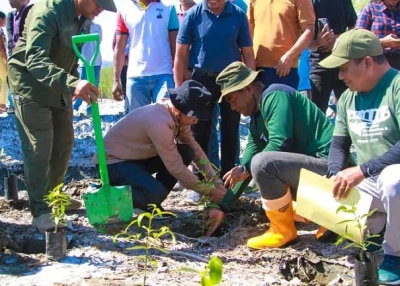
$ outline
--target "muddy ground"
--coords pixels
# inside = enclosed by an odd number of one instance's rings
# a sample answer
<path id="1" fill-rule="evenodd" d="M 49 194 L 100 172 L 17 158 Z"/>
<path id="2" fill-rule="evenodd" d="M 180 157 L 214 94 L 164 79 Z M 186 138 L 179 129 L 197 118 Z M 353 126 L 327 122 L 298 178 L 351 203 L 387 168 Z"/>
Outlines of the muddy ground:
<path id="1" fill-rule="evenodd" d="M 262 233 L 268 228 L 268 222 L 261 208 L 258 192 L 246 194 L 227 215 L 223 228 L 218 235 L 207 240 L 200 236 L 202 227 L 201 206 L 189 206 L 182 202 L 189 191 L 173 191 L 163 205 L 165 209 L 176 214 L 177 218 L 157 223 L 153 227 L 169 226 L 176 235 L 176 244 L 172 243 L 171 237 L 167 236 L 160 241 L 162 247 L 170 252 L 150 251 L 151 257 L 158 262 L 156 266 L 149 266 L 146 285 L 199 285 L 200 281 L 199 275 L 182 271 L 183 267 L 203 269 L 211 254 L 221 258 L 224 264 L 222 285 L 354 285 L 354 273 L 352 262 L 354 250 L 343 250 L 328 242 L 320 242 L 313 239 L 318 225 L 298 223 L 299 238 L 296 243 L 286 248 L 261 251 L 251 251 L 246 246 L 246 239 Z M 31 225 L 31 218 L 28 208 L 26 192 L 20 191 L 20 200 L 16 203 L 8 203 L 4 197 L 0 197 L 0 229 L 1 233 L 0 272 L 0 285 L 139 285 L 143 283 L 144 265 L 138 258 L 145 253 L 141 250 L 128 250 L 130 246 L 137 245 L 145 240 L 134 241 L 119 237 L 115 244 L 112 237 L 123 229 L 124 225 L 109 225 L 101 233 L 92 227 L 88 222 L 84 208 L 67 214 L 72 221 L 72 228 L 68 232 L 69 247 L 67 257 L 58 262 L 50 261 L 44 253 L 45 249 L 44 236 L 39 234 Z M 82 191 L 86 189 L 88 180 L 72 181 L 66 189 L 73 197 L 80 198 Z M 142 232 L 139 228 L 133 227 L 131 233 Z"/>
<path id="2" fill-rule="evenodd" d="M 176 234 L 176 244 L 172 243 L 171 237 L 166 237 L 161 240 L 162 246 L 170 252 L 151 251 L 151 257 L 159 263 L 148 270 L 147 285 L 200 285 L 200 275 L 181 271 L 183 267 L 203 269 L 212 254 L 223 259 L 224 267 L 222 285 L 354 285 L 354 273 L 352 261 L 355 250 L 343 250 L 332 243 L 320 242 L 314 239 L 318 226 L 311 224 L 297 224 L 299 237 L 298 242 L 286 248 L 261 251 L 251 251 L 246 246 L 246 239 L 261 234 L 268 228 L 268 222 L 261 208 L 258 192 L 245 194 L 227 215 L 224 227 L 217 237 L 213 237 L 206 241 L 200 236 L 202 227 L 201 206 L 190 206 L 183 203 L 188 191 L 173 191 L 163 205 L 166 210 L 171 211 L 178 216 L 174 219 L 157 223 L 154 227 L 169 226 Z M 0 183 L 0 285 L 137 285 L 143 283 L 144 265 L 138 259 L 144 252 L 140 250 L 129 250 L 130 247 L 144 241 L 131 241 L 120 237 L 115 244 L 112 237 L 125 227 L 121 225 L 108 226 L 102 233 L 88 223 L 85 208 L 68 214 L 73 226 L 68 232 L 69 249 L 66 258 L 58 262 L 50 261 L 44 253 L 45 249 L 44 236 L 38 233 L 31 225 L 31 217 L 29 212 L 26 192 L 20 190 L 19 195 L 20 200 L 11 204 L 5 200 L 2 185 Z M 74 197 L 79 198 L 89 183 L 84 178 L 93 177 L 92 155 L 95 149 L 91 117 L 82 114 L 74 118 L 75 142 L 69 170 L 66 177 L 68 184 L 66 190 Z M 1 179 L 11 171 L 19 175 L 19 190 L 25 189 L 22 173 L 22 156 L 14 117 L 2 118 L 1 125 L 6 132 L 0 133 L 0 148 L 4 153 L 0 167 L 0 175 Z M 102 117 L 102 128 L 105 133 L 122 115 L 123 105 L 110 100 L 103 100 L 100 105 Z M 246 143 L 248 120 L 242 118 L 240 129 L 242 152 Z M 131 229 L 131 234 L 144 231 L 138 227 Z"/>

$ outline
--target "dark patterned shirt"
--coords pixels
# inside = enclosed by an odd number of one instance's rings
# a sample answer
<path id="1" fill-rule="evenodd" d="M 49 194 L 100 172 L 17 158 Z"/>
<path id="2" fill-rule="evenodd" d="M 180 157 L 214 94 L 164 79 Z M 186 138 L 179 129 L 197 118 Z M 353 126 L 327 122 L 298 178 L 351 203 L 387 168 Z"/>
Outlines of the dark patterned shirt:
<path id="1" fill-rule="evenodd" d="M 400 4 L 398 4 L 394 10 L 389 9 L 383 1 L 380 2 L 373 2 L 366 5 L 363 9 L 359 15 L 357 20 L 356 27 L 366 29 L 371 31 L 375 34 L 380 38 L 382 38 L 390 34 L 394 34 L 400 38 Z M 386 48 L 384 52 L 389 52 L 400 53 L 399 49 Z"/>

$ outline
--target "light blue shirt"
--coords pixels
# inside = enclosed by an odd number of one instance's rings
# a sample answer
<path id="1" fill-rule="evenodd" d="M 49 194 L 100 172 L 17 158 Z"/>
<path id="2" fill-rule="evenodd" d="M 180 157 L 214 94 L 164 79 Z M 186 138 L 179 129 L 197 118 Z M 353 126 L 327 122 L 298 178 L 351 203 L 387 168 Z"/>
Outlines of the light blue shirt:
<path id="1" fill-rule="evenodd" d="M 94 54 L 96 46 L 96 42 L 92 41 L 93 42 L 88 42 L 84 44 L 81 51 L 84 58 L 89 62 Z M 90 29 L 90 33 L 98 33 L 100 37 L 100 43 L 102 40 L 102 29 L 100 25 L 96 23 L 92 22 L 91 25 Z M 102 59 L 100 51 L 95 61 L 94 66 L 101 66 L 102 64 Z M 85 65 L 83 63 L 80 59 L 78 63 L 80 67 Z"/>

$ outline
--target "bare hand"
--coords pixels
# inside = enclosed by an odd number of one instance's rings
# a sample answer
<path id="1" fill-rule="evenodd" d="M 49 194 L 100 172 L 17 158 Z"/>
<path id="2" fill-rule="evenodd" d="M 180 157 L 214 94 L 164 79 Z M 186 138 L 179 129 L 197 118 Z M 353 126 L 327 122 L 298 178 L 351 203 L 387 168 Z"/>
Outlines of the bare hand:
<path id="1" fill-rule="evenodd" d="M 216 184 L 210 191 L 210 195 L 212 203 L 218 204 L 221 201 L 225 195 L 227 190 L 224 188 L 222 184 Z"/>
<path id="2" fill-rule="evenodd" d="M 246 179 L 249 175 L 247 172 L 242 172 L 242 168 L 240 166 L 236 166 L 224 175 L 223 178 L 225 187 L 230 187 L 228 188 L 233 189 L 237 183 Z"/>
<path id="3" fill-rule="evenodd" d="M 223 222 L 225 217 L 225 213 L 224 212 L 217 208 L 209 208 L 207 211 L 205 218 L 206 225 L 207 229 L 207 234 L 206 236 L 210 237 L 218 228 L 222 223 Z"/>
<path id="4" fill-rule="evenodd" d="M 338 199 L 346 198 L 353 187 L 357 185 L 365 178 L 359 166 L 355 166 L 355 167 L 348 168 L 341 171 L 333 178 L 334 182 L 333 191 L 333 195 L 336 199 L 340 200 Z"/>
<path id="5" fill-rule="evenodd" d="M 122 101 L 124 98 L 124 94 L 122 88 L 122 87 L 119 81 L 114 81 L 112 89 L 112 93 L 115 100 L 118 101 Z"/>
<path id="6" fill-rule="evenodd" d="M 380 39 L 381 41 L 381 42 L 385 48 L 389 48 L 398 49 L 400 48 L 400 40 L 397 35 L 394 34 L 390 34 Z"/>
<path id="7" fill-rule="evenodd" d="M 322 30 L 318 33 L 317 38 L 317 43 L 319 47 L 323 47 L 328 45 L 328 44 L 332 43 L 332 47 L 335 39 L 335 36 L 333 30 L 328 30 L 328 24 L 325 24 Z"/>
<path id="8" fill-rule="evenodd" d="M 331 30 L 332 32 L 332 36 L 329 41 L 327 41 L 325 45 L 320 46 L 320 50 L 325 53 L 330 53 L 332 50 L 335 44 L 336 40 L 338 36 L 333 34 L 333 30 Z"/>
<path id="9" fill-rule="evenodd" d="M 76 86 L 74 91 L 73 94 L 73 100 L 77 99 L 79 97 L 89 105 L 91 105 L 92 101 L 97 103 L 98 99 L 97 98 L 99 94 L 99 92 L 98 88 L 93 85 L 86 80 L 80 80 Z"/>
<path id="10" fill-rule="evenodd" d="M 279 77 L 283 77 L 289 74 L 291 67 L 293 63 L 293 57 L 287 53 L 285 53 L 281 58 L 275 68 L 276 69 L 276 73 Z"/>

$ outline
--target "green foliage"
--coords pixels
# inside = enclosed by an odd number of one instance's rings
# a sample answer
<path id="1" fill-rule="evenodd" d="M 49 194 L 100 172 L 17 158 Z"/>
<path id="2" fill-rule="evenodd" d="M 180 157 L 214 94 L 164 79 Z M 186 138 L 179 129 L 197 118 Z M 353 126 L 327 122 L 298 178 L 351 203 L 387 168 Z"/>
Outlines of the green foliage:
<path id="1" fill-rule="evenodd" d="M 207 220 L 207 208 L 219 208 L 218 205 L 211 202 L 212 198 L 211 199 L 210 193 L 211 189 L 215 187 L 215 185 L 221 182 L 219 175 L 219 170 L 214 164 L 210 163 L 216 172 L 215 176 L 208 178 L 207 169 L 207 165 L 208 161 L 204 159 L 201 159 L 200 162 L 201 167 L 199 171 L 203 178 L 202 180 L 195 184 L 195 191 L 198 191 L 202 193 L 202 197 L 201 198 L 200 203 L 203 207 L 203 221 L 202 234 L 204 234 L 206 230 L 207 226 L 209 226 L 212 222 Z M 204 189 L 204 193 L 200 191 Z"/>
<path id="2" fill-rule="evenodd" d="M 355 0 L 351 1 L 353 2 L 354 9 L 355 9 L 357 13 L 361 11 L 364 6 L 369 3 L 370 3 L 370 0 Z"/>
<path id="3" fill-rule="evenodd" d="M 373 215 L 378 209 L 374 209 L 367 213 L 368 214 L 358 215 L 356 213 L 356 208 L 354 204 L 351 207 L 341 206 L 336 210 L 336 213 L 343 212 L 353 214 L 354 219 L 346 220 L 340 222 L 337 224 L 346 224 L 345 233 L 341 234 L 339 239 L 335 243 L 336 247 L 337 246 L 341 245 L 345 240 L 349 240 L 353 241 L 342 248 L 345 249 L 352 247 L 355 247 L 360 249 L 359 257 L 361 261 L 366 261 L 366 256 L 365 254 L 369 245 L 373 245 L 380 246 L 371 240 L 372 239 L 381 236 L 378 234 L 373 234 L 367 233 L 364 237 L 364 232 L 367 226 L 361 224 L 361 220 L 369 217 Z M 356 240 L 353 235 L 347 232 L 349 223 L 355 223 L 360 232 L 360 240 Z"/>
<path id="4" fill-rule="evenodd" d="M 101 97 L 106 98 L 113 98 L 112 94 L 113 76 L 113 67 L 112 66 L 108 67 L 101 67 L 100 82 L 99 86 Z"/>
<path id="5" fill-rule="evenodd" d="M 190 272 L 199 274 L 201 278 L 201 282 L 200 285 L 205 286 L 211 286 L 220 284 L 223 274 L 223 264 L 222 260 L 218 257 L 214 256 L 211 256 L 208 263 L 205 268 L 206 269 L 197 269 L 186 267 L 181 268 L 182 271 Z"/>
<path id="6" fill-rule="evenodd" d="M 66 206 L 67 206 L 72 203 L 69 195 L 62 191 L 63 186 L 63 182 L 62 184 L 57 185 L 49 194 L 44 197 L 44 200 L 52 210 L 52 218 L 54 219 L 55 227 L 55 231 L 53 232 L 57 233 L 57 229 L 59 224 L 62 223 L 66 223 L 66 218 L 65 214 Z"/>
<path id="7" fill-rule="evenodd" d="M 153 229 L 152 226 L 154 218 L 158 216 L 169 215 L 175 215 L 174 213 L 162 211 L 153 204 L 149 204 L 152 208 L 152 212 L 142 213 L 126 227 L 124 231 L 118 234 L 113 237 L 113 242 L 116 243 L 119 236 L 123 236 L 135 242 L 139 241 L 142 235 L 141 233 L 137 233 L 133 234 L 129 233 L 129 229 L 133 226 L 136 225 L 140 228 L 144 229 L 146 234 L 144 245 L 137 245 L 127 248 L 129 250 L 145 250 L 145 255 L 137 256 L 138 261 L 144 261 L 144 276 L 143 285 L 146 285 L 148 266 L 149 263 L 156 267 L 157 265 L 157 261 L 151 258 L 149 252 L 152 249 L 157 250 L 164 253 L 168 253 L 167 250 L 159 246 L 160 244 L 159 242 L 162 236 L 169 234 L 172 238 L 174 245 L 176 242 L 175 234 L 171 231 L 169 227 L 163 226 L 157 229 Z M 147 220 L 147 225 L 143 225 L 143 220 L 145 217 Z"/>

